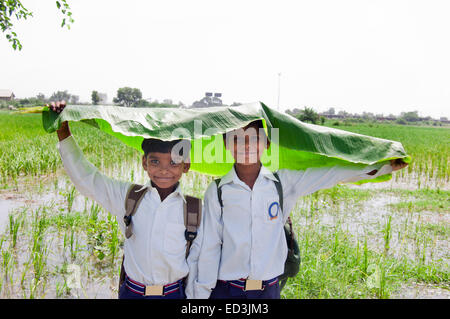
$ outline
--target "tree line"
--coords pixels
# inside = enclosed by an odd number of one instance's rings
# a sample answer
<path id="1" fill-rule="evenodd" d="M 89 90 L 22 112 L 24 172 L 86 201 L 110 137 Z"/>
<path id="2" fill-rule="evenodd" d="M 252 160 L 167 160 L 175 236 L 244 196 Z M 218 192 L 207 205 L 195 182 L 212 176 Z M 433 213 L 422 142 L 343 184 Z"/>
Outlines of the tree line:
<path id="1" fill-rule="evenodd" d="M 397 116 L 392 114 L 386 115 L 380 114 L 376 114 L 369 112 L 362 112 L 362 114 L 354 113 L 354 114 L 343 111 L 336 112 L 334 108 L 330 108 L 326 111 L 321 113 L 316 112 L 313 108 L 305 106 L 303 109 L 294 108 L 293 111 L 289 109 L 285 111 L 292 116 L 304 122 L 308 122 L 314 124 L 319 124 L 323 125 L 327 120 L 335 120 L 333 125 L 338 125 L 340 124 L 339 120 L 343 120 L 344 124 L 381 121 L 394 123 L 403 125 L 410 124 L 423 124 L 436 125 L 444 123 L 445 124 L 450 124 L 450 122 L 447 117 L 441 117 L 438 121 L 433 119 L 429 116 L 425 117 L 420 117 L 417 111 L 402 112 Z"/>
<path id="2" fill-rule="evenodd" d="M 63 91 L 55 91 L 50 97 L 46 97 L 43 93 L 39 93 L 37 96 L 33 97 L 16 99 L 11 101 L 0 101 L 0 108 L 5 108 L 9 106 L 18 107 L 41 106 L 53 101 L 59 101 L 64 100 L 71 104 L 89 104 L 98 105 L 101 101 L 101 93 L 95 90 L 91 91 L 91 103 L 81 103 L 79 96 L 69 93 L 67 89 Z M 181 102 L 178 104 L 173 104 L 171 100 L 166 100 L 162 103 L 155 101 L 151 102 L 142 98 L 142 93 L 139 88 L 123 87 L 117 90 L 117 95 L 113 99 L 114 104 L 126 107 L 174 107 L 185 106 Z"/>

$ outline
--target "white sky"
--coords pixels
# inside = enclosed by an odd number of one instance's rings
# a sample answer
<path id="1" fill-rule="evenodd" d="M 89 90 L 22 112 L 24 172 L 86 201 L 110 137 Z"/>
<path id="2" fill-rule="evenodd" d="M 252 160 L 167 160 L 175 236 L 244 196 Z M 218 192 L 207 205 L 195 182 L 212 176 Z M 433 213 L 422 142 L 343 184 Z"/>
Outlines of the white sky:
<path id="1" fill-rule="evenodd" d="M 70 30 L 60 27 L 62 16 L 57 9 L 54 0 L 22 0 L 23 5 L 33 12 L 34 17 L 15 23 L 15 29 L 23 45 L 22 51 L 14 51 L 4 35 L 0 33 L 0 88 L 13 90 L 17 97 L 35 96 L 41 92 L 48 96 L 58 90 L 65 90 L 80 96 L 81 101 L 89 101 L 92 90 L 107 93 L 110 102 L 120 87 L 127 86 L 140 88 L 145 98 L 162 100 L 167 98 L 189 104 L 203 97 L 205 92 L 222 92 L 224 103 L 261 101 L 272 107 L 277 108 L 278 92 L 278 73 L 281 73 L 280 109 L 309 106 L 320 112 L 334 106 L 337 111 L 397 114 L 403 111 L 418 110 L 421 116 L 450 117 L 450 1 L 378 0 L 317 0 L 311 1 L 217 0 L 140 0 L 69 0 L 75 21 Z"/>

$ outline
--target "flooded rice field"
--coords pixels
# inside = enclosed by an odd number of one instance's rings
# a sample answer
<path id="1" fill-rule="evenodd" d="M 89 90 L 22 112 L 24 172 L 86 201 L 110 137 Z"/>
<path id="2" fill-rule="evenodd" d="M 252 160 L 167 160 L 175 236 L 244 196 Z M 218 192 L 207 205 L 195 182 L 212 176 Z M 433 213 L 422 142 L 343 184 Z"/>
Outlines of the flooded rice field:
<path id="1" fill-rule="evenodd" d="M 290 281 L 282 294 L 286 298 L 450 298 L 450 285 L 448 281 L 450 220 L 448 183 L 441 183 L 438 188 L 419 187 L 415 179 L 399 179 L 394 177 L 391 181 L 377 184 L 351 185 L 341 185 L 299 199 L 292 215 L 302 255 L 302 267 L 299 278 Z M 62 170 L 41 179 L 25 178 L 14 186 L 0 191 L 0 246 L 2 250 L 0 289 L 0 298 L 117 298 L 118 277 L 122 255 L 123 236 L 118 222 L 99 206 L 76 191 Z M 351 269 L 342 272 L 361 272 L 361 277 L 355 283 L 356 294 L 347 295 L 342 292 L 314 292 L 317 288 L 305 278 L 309 273 L 333 260 L 333 265 L 326 275 L 329 282 L 340 275 L 338 267 L 349 256 L 357 258 Z M 144 183 L 147 179 L 137 162 L 110 168 L 104 172 L 109 176 Z M 192 172 L 183 177 L 182 184 L 186 191 L 200 197 L 212 179 Z M 336 260 L 340 248 L 345 253 Z"/>
<path id="2" fill-rule="evenodd" d="M 450 128 L 438 127 L 369 123 L 349 124 L 338 128 L 358 133 L 401 142 L 413 160 L 407 168 L 395 173 L 389 182 L 337 186 L 299 199 L 292 215 L 301 254 L 301 268 L 296 277 L 289 280 L 282 292 L 282 298 L 299 299 L 342 298 L 450 298 L 449 262 L 450 162 Z M 63 170 L 56 146 L 57 137 L 42 130 L 41 114 L 18 114 L 0 111 L 0 298 L 116 298 L 118 278 L 124 240 L 119 222 L 101 207 L 77 192 Z M 107 175 L 114 178 L 142 183 L 146 182 L 137 151 L 91 126 L 76 122 L 71 124 L 71 130 L 87 159 Z M 182 178 L 182 187 L 186 194 L 202 197 L 212 178 L 191 172 Z"/>

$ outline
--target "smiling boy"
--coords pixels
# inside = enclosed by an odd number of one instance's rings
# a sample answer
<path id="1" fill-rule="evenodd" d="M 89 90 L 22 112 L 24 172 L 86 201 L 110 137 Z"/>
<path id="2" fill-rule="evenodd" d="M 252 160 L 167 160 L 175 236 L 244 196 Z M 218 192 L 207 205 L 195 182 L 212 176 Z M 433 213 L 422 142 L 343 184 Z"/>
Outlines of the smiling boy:
<path id="1" fill-rule="evenodd" d="M 276 175 L 262 165 L 260 159 L 263 152 L 271 143 L 266 138 L 261 120 L 250 123 L 241 129 L 227 133 L 224 137 L 225 146 L 233 155 L 235 163 L 230 172 L 220 179 L 219 183 L 212 182 L 206 191 L 204 199 L 203 241 L 198 252 L 198 273 L 194 286 L 194 298 L 276 298 L 280 298 L 280 289 L 278 278 L 283 272 L 287 253 L 286 240 L 283 227 L 299 196 L 308 195 L 318 190 L 331 187 L 341 182 L 355 182 L 362 179 L 371 179 L 404 167 L 408 164 L 393 161 L 359 168 L 339 166 L 301 170 L 280 169 Z M 280 206 L 280 199 L 275 182 L 281 181 L 284 205 Z"/>
<path id="2" fill-rule="evenodd" d="M 119 298 L 124 299 L 158 298 L 175 299 L 185 299 L 185 292 L 184 279 L 188 274 L 192 264 L 186 256 L 187 242 L 185 236 L 186 227 L 184 221 L 184 204 L 186 200 L 181 190 L 179 181 L 183 174 L 188 172 L 190 165 L 188 161 L 190 142 L 186 141 L 164 141 L 156 139 L 145 139 L 142 143 L 143 154 L 142 159 L 142 166 L 150 180 L 135 192 L 145 191 L 141 201 L 132 218 L 132 234 L 125 240 L 124 249 L 124 262 L 125 280 L 119 290 Z M 68 123 L 64 122 L 57 132 L 59 140 L 58 148 L 66 171 L 78 191 L 82 194 L 96 201 L 112 214 L 118 217 L 119 224 L 128 237 L 127 230 L 123 218 L 126 214 L 125 204 L 128 192 L 132 192 L 131 183 L 112 179 L 102 174 L 89 162 L 85 159 L 82 152 L 71 134 Z M 182 149 L 183 154 L 171 154 L 172 148 L 180 142 L 187 143 Z M 51 103 L 50 109 L 60 113 L 65 106 L 64 102 Z M 197 245 L 195 240 L 193 246 Z"/>

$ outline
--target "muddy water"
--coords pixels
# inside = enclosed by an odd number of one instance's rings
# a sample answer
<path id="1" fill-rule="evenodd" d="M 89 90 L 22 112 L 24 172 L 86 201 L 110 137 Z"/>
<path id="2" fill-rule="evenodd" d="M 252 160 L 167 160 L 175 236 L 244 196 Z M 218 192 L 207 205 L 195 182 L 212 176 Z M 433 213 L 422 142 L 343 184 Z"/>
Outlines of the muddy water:
<path id="1" fill-rule="evenodd" d="M 411 259 L 417 259 L 417 245 L 412 239 L 414 235 L 413 231 L 414 225 L 443 225 L 450 228 L 450 214 L 446 214 L 433 212 L 415 212 L 409 213 L 393 212 L 388 205 L 397 203 L 401 200 L 393 195 L 379 194 L 377 196 L 361 203 L 361 205 L 354 205 L 340 204 L 339 208 L 334 207 L 330 210 L 325 209 L 320 214 L 316 214 L 314 217 L 316 223 L 331 229 L 337 225 L 344 231 L 351 235 L 355 241 L 363 242 L 367 238 L 368 247 L 373 250 L 379 253 L 383 253 L 385 248 L 385 243 L 383 234 L 390 216 L 390 226 L 389 255 L 398 259 L 404 257 Z M 444 239 L 436 237 L 427 238 L 426 251 L 426 258 L 450 260 L 450 254 L 448 238 Z M 299 218 L 300 227 L 310 222 L 304 218 Z"/>

